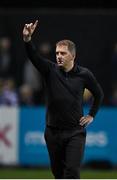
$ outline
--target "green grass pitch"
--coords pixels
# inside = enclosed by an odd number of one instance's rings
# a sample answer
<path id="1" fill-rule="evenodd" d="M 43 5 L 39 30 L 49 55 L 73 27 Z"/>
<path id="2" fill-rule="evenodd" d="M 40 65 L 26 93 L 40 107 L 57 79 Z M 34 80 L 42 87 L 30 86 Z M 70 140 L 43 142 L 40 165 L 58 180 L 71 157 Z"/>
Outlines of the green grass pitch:
<path id="1" fill-rule="evenodd" d="M 0 168 L 0 179 L 30 179 L 53 179 L 53 176 L 50 170 L 48 169 L 42 169 L 38 168 L 34 169 L 33 167 L 33 169 L 29 168 L 30 169 L 26 168 Z M 84 179 L 117 179 L 117 171 L 115 170 L 94 170 L 89 169 L 85 170 L 81 170 L 81 178 Z"/>

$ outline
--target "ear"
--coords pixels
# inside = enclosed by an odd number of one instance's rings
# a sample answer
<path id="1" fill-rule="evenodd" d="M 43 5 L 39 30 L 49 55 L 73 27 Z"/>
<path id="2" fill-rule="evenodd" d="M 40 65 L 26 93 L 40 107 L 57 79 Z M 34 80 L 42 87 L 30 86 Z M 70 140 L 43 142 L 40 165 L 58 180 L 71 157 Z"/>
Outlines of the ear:
<path id="1" fill-rule="evenodd" d="M 75 54 L 71 55 L 73 56 L 73 60 L 75 60 L 76 56 Z"/>
<path id="2" fill-rule="evenodd" d="M 72 55 L 73 59 L 72 57 L 70 61 L 74 63 L 75 61 L 75 59 Z"/>

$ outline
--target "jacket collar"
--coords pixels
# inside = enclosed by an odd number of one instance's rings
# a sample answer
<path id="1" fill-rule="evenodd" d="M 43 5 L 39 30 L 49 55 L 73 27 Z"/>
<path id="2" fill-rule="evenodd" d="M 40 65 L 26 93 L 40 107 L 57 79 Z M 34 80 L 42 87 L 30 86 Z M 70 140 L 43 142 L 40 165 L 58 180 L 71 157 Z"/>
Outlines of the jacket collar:
<path id="1" fill-rule="evenodd" d="M 76 62 L 73 67 L 70 71 L 66 72 L 64 70 L 61 66 L 60 69 L 63 73 L 67 73 L 70 74 L 75 73 L 80 71 L 79 68 L 78 64 Z"/>

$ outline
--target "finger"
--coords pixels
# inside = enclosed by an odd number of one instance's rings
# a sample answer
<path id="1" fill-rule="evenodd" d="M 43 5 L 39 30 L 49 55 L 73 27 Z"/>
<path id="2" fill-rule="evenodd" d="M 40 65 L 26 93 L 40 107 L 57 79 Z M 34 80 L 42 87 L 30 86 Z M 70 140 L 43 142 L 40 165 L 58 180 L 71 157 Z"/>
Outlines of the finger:
<path id="1" fill-rule="evenodd" d="M 27 28 L 32 24 L 34 23 L 29 23 L 31 24 L 25 24 L 26 29 Z"/>
<path id="2" fill-rule="evenodd" d="M 31 31 L 33 24 L 31 22 L 29 25 L 28 23 L 26 29 L 29 31 Z"/>
<path id="3" fill-rule="evenodd" d="M 84 125 L 85 123 L 86 122 L 81 122 L 80 125 Z"/>
<path id="4" fill-rule="evenodd" d="M 30 23 L 30 31 L 34 29 L 34 27 L 33 23 Z"/>
<path id="5" fill-rule="evenodd" d="M 81 121 L 86 118 L 84 116 L 80 118 L 80 122 Z"/>
<path id="6" fill-rule="evenodd" d="M 83 125 L 87 123 L 88 121 L 89 120 L 85 119 L 81 121 L 80 124 L 81 125 Z"/>
<path id="7" fill-rule="evenodd" d="M 27 29 L 27 25 L 29 24 L 25 24 L 24 27 L 26 29 Z"/>
<path id="8" fill-rule="evenodd" d="M 81 123 L 80 121 L 80 125 L 84 125 L 84 124 L 83 120 Z"/>
<path id="9" fill-rule="evenodd" d="M 79 124 L 82 125 L 83 125 L 84 121 L 82 118 L 82 122 L 81 120 Z"/>
<path id="10" fill-rule="evenodd" d="M 28 29 L 29 25 L 30 24 L 26 24 L 26 29 Z"/>
<path id="11" fill-rule="evenodd" d="M 33 26 L 33 23 L 30 23 L 30 27 Z"/>
<path id="12" fill-rule="evenodd" d="M 87 122 L 84 122 L 79 124 L 82 126 L 83 126 L 87 124 Z"/>
<path id="13" fill-rule="evenodd" d="M 31 34 L 31 28 L 29 24 L 27 24 L 24 28 L 24 32 L 29 32 L 27 33 Z"/>
<path id="14" fill-rule="evenodd" d="M 85 122 L 86 121 L 88 120 L 84 117 L 84 119 L 83 117 L 80 121 L 81 124 Z"/>
<path id="15" fill-rule="evenodd" d="M 92 121 L 86 118 L 79 124 L 82 125 L 89 125 Z"/>
<path id="16" fill-rule="evenodd" d="M 38 20 L 36 20 L 33 26 L 34 28 L 35 29 L 38 23 Z"/>

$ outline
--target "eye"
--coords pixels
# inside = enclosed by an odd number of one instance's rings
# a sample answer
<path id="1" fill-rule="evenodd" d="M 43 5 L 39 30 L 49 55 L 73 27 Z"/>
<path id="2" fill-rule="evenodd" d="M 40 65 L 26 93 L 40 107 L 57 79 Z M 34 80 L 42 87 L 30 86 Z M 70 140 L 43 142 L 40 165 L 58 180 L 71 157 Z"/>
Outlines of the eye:
<path id="1" fill-rule="evenodd" d="M 65 52 L 61 52 L 61 55 L 65 55 L 67 53 Z"/>
<path id="2" fill-rule="evenodd" d="M 59 54 L 63 56 L 67 54 L 66 52 L 56 52 L 56 55 L 60 55 Z"/>

